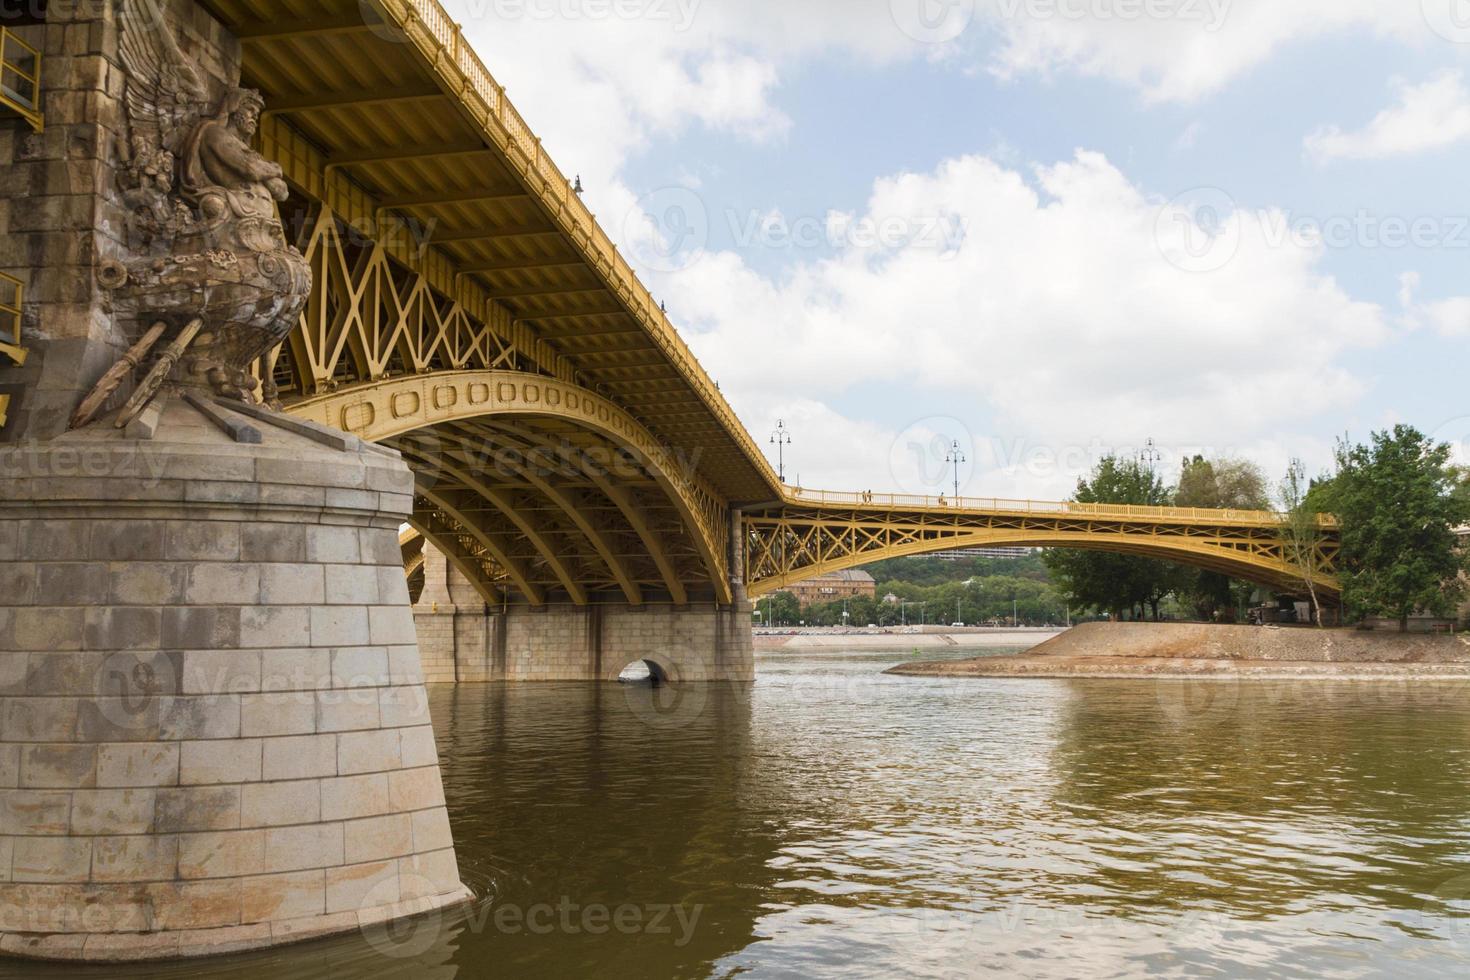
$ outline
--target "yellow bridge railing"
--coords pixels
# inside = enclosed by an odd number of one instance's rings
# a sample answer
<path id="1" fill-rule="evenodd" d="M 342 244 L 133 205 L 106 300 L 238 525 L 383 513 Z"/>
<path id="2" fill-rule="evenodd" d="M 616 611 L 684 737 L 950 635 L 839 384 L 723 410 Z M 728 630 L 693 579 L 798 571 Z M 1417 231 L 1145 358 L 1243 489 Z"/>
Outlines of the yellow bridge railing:
<path id="1" fill-rule="evenodd" d="M 689 381 L 709 409 L 741 445 L 749 459 L 776 487 L 774 471 L 734 412 L 668 318 L 575 191 L 571 181 L 561 172 L 469 43 L 463 38 L 461 28 L 437 0 L 376 0 L 379 6 L 421 50 L 443 79 L 487 133 L 523 158 L 527 175 L 539 183 L 538 192 L 553 214 L 567 222 L 569 235 L 595 258 L 595 263 L 682 376 Z"/>
<path id="2" fill-rule="evenodd" d="M 785 503 L 796 506 L 867 507 L 886 510 L 911 510 L 985 512 L 1027 515 L 1063 515 L 1279 527 L 1287 520 L 1285 515 L 1269 511 L 1039 501 L 995 498 L 954 497 L 862 492 L 839 492 L 783 487 Z M 1327 528 L 1337 527 L 1337 519 L 1330 515 L 1319 515 L 1320 526 Z"/>
<path id="3" fill-rule="evenodd" d="M 0 104 L 20 114 L 37 132 L 43 128 L 43 118 L 40 106 L 40 88 L 41 54 L 37 49 L 21 39 L 12 29 L 0 27 Z"/>
<path id="4" fill-rule="evenodd" d="M 0 354 L 8 358 L 17 365 L 24 365 L 28 353 L 21 345 L 21 328 L 24 285 L 20 280 L 0 272 Z M 0 394 L 0 429 L 7 423 L 11 396 L 7 394 Z"/>

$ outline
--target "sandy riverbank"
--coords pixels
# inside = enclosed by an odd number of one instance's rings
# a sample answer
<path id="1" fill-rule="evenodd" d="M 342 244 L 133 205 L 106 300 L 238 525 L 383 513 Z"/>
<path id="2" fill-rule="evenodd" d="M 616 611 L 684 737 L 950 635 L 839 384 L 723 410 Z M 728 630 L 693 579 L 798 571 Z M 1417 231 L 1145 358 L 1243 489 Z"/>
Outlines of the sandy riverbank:
<path id="1" fill-rule="evenodd" d="M 1146 678 L 1176 676 L 1230 676 L 1264 678 L 1357 677 L 1470 678 L 1470 642 L 1461 637 L 1374 633 L 1351 630 L 1320 630 L 1184 624 L 1094 623 L 1076 627 L 1020 655 L 983 657 L 961 661 L 908 663 L 892 669 L 888 673 L 921 676 Z"/>
<path id="2" fill-rule="evenodd" d="M 1022 629 L 927 630 L 922 632 L 869 633 L 865 632 L 804 632 L 792 634 L 758 634 L 754 637 L 755 649 L 759 652 L 872 651 L 1026 649 L 1057 637 L 1063 631 L 1055 629 Z"/>

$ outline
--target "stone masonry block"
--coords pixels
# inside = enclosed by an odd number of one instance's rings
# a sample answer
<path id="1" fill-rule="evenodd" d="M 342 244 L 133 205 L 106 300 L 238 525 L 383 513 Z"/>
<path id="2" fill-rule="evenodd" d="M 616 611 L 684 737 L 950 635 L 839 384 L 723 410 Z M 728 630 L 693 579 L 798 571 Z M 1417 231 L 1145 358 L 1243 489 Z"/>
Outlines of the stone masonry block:
<path id="1" fill-rule="evenodd" d="M 337 736 L 333 734 L 272 738 L 264 740 L 263 778 L 267 780 L 283 780 L 337 776 Z"/>
<path id="2" fill-rule="evenodd" d="M 239 878 L 258 872 L 263 868 L 265 849 L 265 830 L 248 830 L 209 832 L 180 835 L 179 842 L 178 874 L 181 879 L 217 878 Z"/>
<path id="3" fill-rule="evenodd" d="M 349 820 L 389 813 L 388 780 L 386 773 L 378 772 L 354 776 L 349 776 L 320 780 L 321 820 Z"/>
<path id="4" fill-rule="evenodd" d="M 291 736 L 313 734 L 316 730 L 317 705 L 314 691 L 280 691 L 241 696 L 241 733 L 243 737 Z"/>
<path id="5" fill-rule="evenodd" d="M 86 836 L 113 834 L 132 835 L 149 833 L 153 826 L 155 813 L 156 789 L 123 789 L 74 790 L 71 795 L 70 830 L 73 835 Z"/>
<path id="6" fill-rule="evenodd" d="M 379 602 L 379 570 L 371 566 L 355 565 L 330 565 L 325 567 L 325 603 L 335 605 L 349 605 L 370 606 Z M 404 580 L 401 570 L 397 578 Z"/>
<path id="7" fill-rule="evenodd" d="M 197 786 L 195 787 L 165 788 L 156 791 L 155 806 L 155 829 L 162 833 L 196 832 L 241 829 L 241 786 Z"/>
<path id="8" fill-rule="evenodd" d="M 178 861 L 178 838 L 170 835 L 148 835 L 144 836 L 102 836 L 93 839 L 91 879 L 96 882 L 139 882 L 168 880 L 174 877 Z"/>
<path id="9" fill-rule="evenodd" d="M 310 645 L 314 647 L 333 647 L 364 646 L 370 642 L 368 609 L 357 606 L 312 606 L 310 610 Z"/>
<path id="10" fill-rule="evenodd" d="M 261 601 L 268 605 L 318 605 L 327 603 L 326 575 L 322 566 L 307 564 L 266 564 L 261 567 Z"/>
<path id="11" fill-rule="evenodd" d="M 396 770 L 401 766 L 400 743 L 396 730 L 376 730 L 341 734 L 338 743 L 338 770 L 343 776 Z M 389 801 L 391 809 L 402 809 L 394 805 L 391 795 Z M 391 775 L 388 788 L 392 789 Z"/>
<path id="12" fill-rule="evenodd" d="M 231 739 L 218 741 L 195 741 L 180 743 L 180 783 L 184 785 L 199 785 L 237 783 L 259 781 L 262 773 L 262 745 L 260 739 Z"/>
<path id="13" fill-rule="evenodd" d="M 252 564 L 205 562 L 192 565 L 190 569 L 185 601 L 192 605 L 204 605 L 229 604 L 252 605 L 259 603 L 261 592 L 261 568 Z"/>
<path id="14" fill-rule="evenodd" d="M 277 921 L 299 917 L 322 915 L 325 909 L 325 870 L 311 870 L 280 874 L 255 876 L 244 879 L 241 884 L 241 920 L 247 923 Z"/>
<path id="15" fill-rule="evenodd" d="M 306 557 L 308 561 L 326 564 L 356 564 L 362 561 L 357 529 L 349 527 L 320 526 L 307 528 L 307 552 Z"/>
<path id="16" fill-rule="evenodd" d="M 177 785 L 179 778 L 180 748 L 177 744 L 145 743 L 141 744 L 108 744 L 98 747 L 97 782 L 98 787 L 160 787 Z"/>
<path id="17" fill-rule="evenodd" d="M 320 781 L 315 779 L 254 784 L 241 786 L 241 826 L 245 828 L 282 826 L 315 822 L 321 819 L 321 800 Z"/>
<path id="18" fill-rule="evenodd" d="M 414 852 L 413 821 L 408 813 L 401 813 L 379 816 L 351 822 L 345 826 L 345 862 L 351 864 L 356 864 L 408 855 Z"/>
<path id="19" fill-rule="evenodd" d="M 397 885 L 398 870 L 396 861 L 386 861 L 326 869 L 326 907 L 328 913 L 347 911 L 354 912 L 361 910 L 371 897 L 371 905 L 398 901 L 399 897 Z"/>
<path id="20" fill-rule="evenodd" d="M 342 823 L 315 823 L 292 827 L 270 828 L 265 831 L 265 852 L 261 869 L 269 873 L 291 871 L 343 864 L 344 830 Z"/>

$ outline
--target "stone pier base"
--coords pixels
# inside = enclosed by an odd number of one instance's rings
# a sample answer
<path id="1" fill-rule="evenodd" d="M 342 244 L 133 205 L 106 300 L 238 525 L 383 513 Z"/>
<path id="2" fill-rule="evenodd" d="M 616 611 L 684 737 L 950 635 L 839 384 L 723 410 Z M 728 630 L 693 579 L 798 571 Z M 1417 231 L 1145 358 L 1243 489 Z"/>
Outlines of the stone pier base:
<path id="1" fill-rule="evenodd" d="M 413 610 L 426 683 L 478 683 L 494 681 L 613 681 L 630 664 L 645 662 L 654 675 L 673 682 L 750 681 L 755 677 L 750 603 L 628 606 L 622 605 L 487 607 L 473 588 L 432 546 L 425 546 L 425 589 Z"/>
<path id="2" fill-rule="evenodd" d="M 463 900 L 397 539 L 399 524 L 411 506 L 412 476 L 396 455 L 322 433 L 291 432 L 241 416 L 262 431 L 262 445 L 239 445 L 184 402 L 169 401 L 151 439 L 127 438 L 108 423 L 0 455 L 0 952 L 46 958 L 109 960 L 197 955 L 266 946 L 345 930 Z"/>

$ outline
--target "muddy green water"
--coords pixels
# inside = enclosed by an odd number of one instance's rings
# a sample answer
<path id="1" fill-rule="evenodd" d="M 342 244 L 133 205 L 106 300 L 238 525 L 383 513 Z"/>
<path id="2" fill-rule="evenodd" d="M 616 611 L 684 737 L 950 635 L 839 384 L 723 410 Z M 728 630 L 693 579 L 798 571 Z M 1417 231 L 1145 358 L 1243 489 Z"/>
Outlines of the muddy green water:
<path id="1" fill-rule="evenodd" d="M 1466 976 L 1470 959 L 1470 687 L 1439 683 L 944 680 L 882 676 L 899 655 L 762 655 L 755 686 L 669 689 L 592 684 L 467 687 L 433 691 L 432 704 L 463 875 L 484 900 L 466 914 L 207 964 L 87 971 L 0 967 L 3 976 L 330 978 L 967 976 L 987 972 L 1025 976 Z"/>

